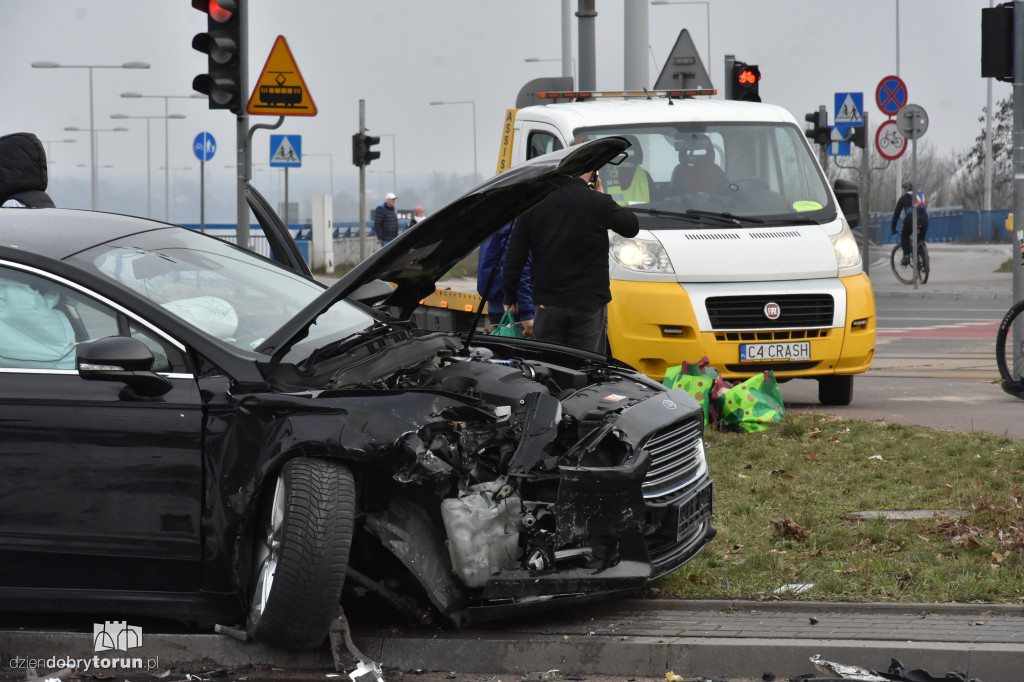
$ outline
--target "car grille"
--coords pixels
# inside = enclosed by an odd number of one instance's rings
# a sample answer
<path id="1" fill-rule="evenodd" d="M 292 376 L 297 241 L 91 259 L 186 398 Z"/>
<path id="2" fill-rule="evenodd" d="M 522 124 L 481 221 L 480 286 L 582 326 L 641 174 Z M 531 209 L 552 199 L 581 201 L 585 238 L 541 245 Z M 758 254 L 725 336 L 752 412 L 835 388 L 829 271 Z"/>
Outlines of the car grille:
<path id="1" fill-rule="evenodd" d="M 704 452 L 702 434 L 702 414 L 696 417 L 676 423 L 650 436 L 641 446 L 651 454 L 651 464 L 642 486 L 643 495 L 646 502 L 658 504 L 677 498 L 695 485 L 706 473 L 706 460 Z"/>
<path id="2" fill-rule="evenodd" d="M 706 300 L 706 309 L 713 329 L 744 329 L 831 326 L 834 312 L 834 298 L 829 294 L 788 294 L 790 295 L 725 296 L 711 297 Z M 769 320 L 764 313 L 765 305 L 771 302 L 776 303 L 782 311 L 776 320 Z"/>
<path id="3" fill-rule="evenodd" d="M 710 538 L 708 537 L 710 521 L 705 522 L 695 525 L 690 533 L 680 541 L 664 538 L 654 538 L 649 540 L 647 544 L 652 570 L 651 580 L 657 578 L 673 570 L 682 564 L 698 550 L 699 546 L 707 542 Z"/>

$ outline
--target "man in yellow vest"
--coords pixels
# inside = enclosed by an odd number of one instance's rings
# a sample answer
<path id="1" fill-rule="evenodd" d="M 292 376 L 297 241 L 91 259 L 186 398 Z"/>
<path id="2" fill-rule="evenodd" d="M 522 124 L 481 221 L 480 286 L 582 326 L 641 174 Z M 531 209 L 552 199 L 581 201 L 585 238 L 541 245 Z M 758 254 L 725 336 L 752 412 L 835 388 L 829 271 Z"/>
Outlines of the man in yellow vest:
<path id="1" fill-rule="evenodd" d="M 624 135 L 631 145 L 626 152 L 628 156 L 622 163 L 617 166 L 609 164 L 601 169 L 601 179 L 606 191 L 621 206 L 638 203 L 646 203 L 650 201 L 650 194 L 651 180 L 647 171 L 642 168 L 643 151 L 637 138 L 631 135 Z"/>

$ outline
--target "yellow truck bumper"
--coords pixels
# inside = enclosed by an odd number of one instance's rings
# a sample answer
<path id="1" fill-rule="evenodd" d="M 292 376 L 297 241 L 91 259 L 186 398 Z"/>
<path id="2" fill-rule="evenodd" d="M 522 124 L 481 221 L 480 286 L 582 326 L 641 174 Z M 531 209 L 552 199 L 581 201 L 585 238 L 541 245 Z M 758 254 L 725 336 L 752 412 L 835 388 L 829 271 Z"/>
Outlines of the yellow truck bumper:
<path id="1" fill-rule="evenodd" d="M 841 279 L 847 294 L 845 327 L 778 331 L 765 329 L 736 332 L 701 331 L 689 297 L 683 287 L 676 283 L 658 283 L 612 280 L 611 285 L 613 300 L 609 306 L 609 339 L 613 355 L 654 379 L 662 380 L 667 368 L 685 361 L 696 363 L 705 357 L 727 379 L 745 378 L 770 367 L 778 378 L 799 377 L 809 378 L 829 375 L 862 373 L 869 368 L 875 349 L 876 314 L 873 290 L 867 276 L 862 273 Z M 797 340 L 810 339 L 811 362 L 770 362 L 740 365 L 740 343 Z"/>

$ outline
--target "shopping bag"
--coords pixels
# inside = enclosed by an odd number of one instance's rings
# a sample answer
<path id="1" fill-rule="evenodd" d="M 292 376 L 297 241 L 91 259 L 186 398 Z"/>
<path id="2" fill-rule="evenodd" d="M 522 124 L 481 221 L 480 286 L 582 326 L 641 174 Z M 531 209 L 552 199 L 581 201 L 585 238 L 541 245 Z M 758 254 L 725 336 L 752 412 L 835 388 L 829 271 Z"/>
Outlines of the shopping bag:
<path id="1" fill-rule="evenodd" d="M 685 390 L 693 397 L 702 408 L 705 428 L 709 423 L 711 416 L 711 393 L 716 379 L 719 379 L 719 372 L 713 367 L 709 366 L 709 361 L 706 356 L 697 363 L 691 363 L 684 361 L 679 365 L 667 368 L 663 384 L 668 387 Z"/>
<path id="2" fill-rule="evenodd" d="M 722 394 L 720 407 L 722 423 L 730 430 L 753 432 L 763 431 L 772 423 L 783 421 L 785 413 L 780 390 L 772 370 L 766 370 L 730 388 Z"/>
<path id="3" fill-rule="evenodd" d="M 509 309 L 505 311 L 498 326 L 491 331 L 491 335 L 509 337 L 521 338 L 524 336 L 517 326 L 513 315 Z"/>

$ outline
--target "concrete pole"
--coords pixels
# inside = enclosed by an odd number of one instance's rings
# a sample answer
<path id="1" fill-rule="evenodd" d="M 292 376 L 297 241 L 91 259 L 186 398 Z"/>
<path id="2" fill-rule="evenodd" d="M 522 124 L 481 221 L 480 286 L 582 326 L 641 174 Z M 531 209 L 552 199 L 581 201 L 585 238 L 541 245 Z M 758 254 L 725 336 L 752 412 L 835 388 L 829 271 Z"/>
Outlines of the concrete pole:
<path id="1" fill-rule="evenodd" d="M 911 183 L 913 188 L 911 198 L 912 223 L 911 238 L 912 247 L 911 264 L 913 275 L 913 287 L 917 290 L 919 281 L 918 256 L 918 212 L 916 206 L 916 195 L 919 190 L 917 174 L 917 153 L 918 132 L 917 127 L 918 117 L 914 115 L 911 119 L 912 169 Z"/>
<path id="2" fill-rule="evenodd" d="M 561 46 L 562 76 L 574 77 L 572 46 L 572 21 L 571 0 L 561 0 L 561 14 L 562 18 L 561 33 Z M 578 86 L 578 83 L 574 83 L 574 87 Z"/>
<path id="3" fill-rule="evenodd" d="M 1024 258 L 1022 251 L 1022 233 L 1024 233 L 1024 0 L 1015 0 L 1014 5 L 1013 24 L 1013 64 L 1014 68 L 1013 97 L 1013 208 L 1015 219 L 1013 238 L 1013 300 L 1018 301 L 1024 298 L 1024 279 L 1022 269 Z M 1014 356 L 1013 361 L 1014 375 L 1019 376 L 1024 366 L 1024 358 L 1021 354 L 1022 333 L 1020 324 L 1014 324 L 1013 339 Z"/>
<path id="4" fill-rule="evenodd" d="M 991 134 L 992 112 L 992 77 L 986 79 L 987 83 L 987 96 L 985 137 L 984 160 L 984 200 L 983 207 L 985 211 L 991 211 L 992 185 L 992 139 Z M 993 6 L 993 0 L 990 0 L 990 10 Z"/>
<path id="5" fill-rule="evenodd" d="M 647 54 L 649 42 L 649 5 L 647 0 L 624 0 L 624 79 L 623 88 L 628 91 L 645 90 L 650 88 L 650 81 Z"/>
<path id="6" fill-rule="evenodd" d="M 595 26 L 597 13 L 595 7 L 595 0 L 578 0 L 578 9 L 576 13 L 578 20 L 579 66 L 579 84 L 578 89 L 582 91 L 591 91 L 596 90 L 596 37 Z"/>
<path id="7" fill-rule="evenodd" d="M 861 251 L 864 273 L 869 275 L 869 264 L 870 260 L 869 253 L 869 217 L 870 181 L 870 160 L 871 140 L 869 124 L 869 113 L 865 110 L 862 114 L 862 121 L 865 139 L 865 146 L 861 154 L 860 177 L 860 221 L 862 232 L 862 242 Z"/>

